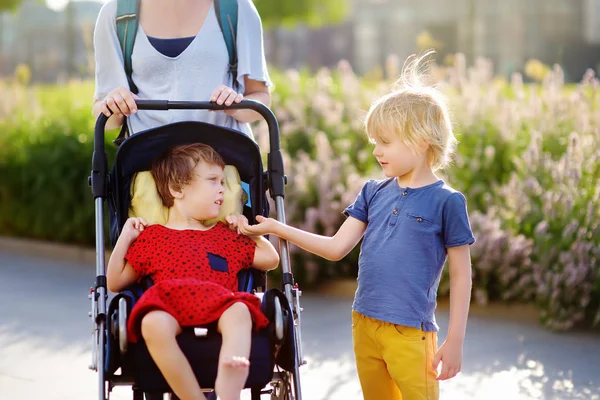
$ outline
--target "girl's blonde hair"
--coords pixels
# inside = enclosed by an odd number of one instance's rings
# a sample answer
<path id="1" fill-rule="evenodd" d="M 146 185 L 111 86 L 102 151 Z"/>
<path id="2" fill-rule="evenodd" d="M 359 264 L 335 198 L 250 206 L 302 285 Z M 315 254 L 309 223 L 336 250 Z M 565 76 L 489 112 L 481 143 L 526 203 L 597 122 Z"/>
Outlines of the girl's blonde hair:
<path id="1" fill-rule="evenodd" d="M 439 90 L 432 86 L 422 83 L 425 75 L 421 67 L 422 61 L 434 51 L 430 51 L 420 56 L 413 55 L 408 58 L 403 68 L 401 76 L 394 86 L 392 92 L 376 100 L 372 105 L 366 117 L 365 126 L 368 137 L 372 141 L 386 134 L 397 134 L 405 144 L 415 151 L 424 145 L 429 145 L 428 156 L 431 167 L 434 171 L 444 167 L 449 163 L 457 143 L 453 131 L 448 106 L 446 100 Z"/>

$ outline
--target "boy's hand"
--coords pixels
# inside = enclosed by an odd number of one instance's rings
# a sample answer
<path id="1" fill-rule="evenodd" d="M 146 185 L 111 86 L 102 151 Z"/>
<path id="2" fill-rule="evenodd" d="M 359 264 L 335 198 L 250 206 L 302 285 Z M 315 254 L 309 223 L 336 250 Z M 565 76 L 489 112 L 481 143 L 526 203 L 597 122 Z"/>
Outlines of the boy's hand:
<path id="1" fill-rule="evenodd" d="M 439 380 L 444 380 L 451 379 L 460 372 L 462 361 L 462 344 L 446 340 L 441 346 L 434 358 L 432 368 L 437 371 L 440 360 L 442 363 L 442 369 L 436 378 Z"/>
<path id="2" fill-rule="evenodd" d="M 129 218 L 124 225 L 122 230 L 121 235 L 122 236 L 130 242 L 128 243 L 133 243 L 139 236 L 142 231 L 149 225 L 144 219 L 135 217 L 136 218 Z"/>
<path id="3" fill-rule="evenodd" d="M 231 214 L 227 216 L 226 215 L 225 221 L 226 220 L 230 229 L 235 230 L 238 234 L 242 233 L 240 231 L 240 227 L 244 224 L 248 224 L 247 218 L 243 215 L 239 214 Z"/>
<path id="4" fill-rule="evenodd" d="M 253 236 L 269 234 L 275 234 L 275 227 L 278 222 L 272 218 L 266 218 L 260 215 L 255 218 L 259 223 L 255 225 L 250 225 L 246 219 L 240 227 L 240 232 L 248 236 Z"/>

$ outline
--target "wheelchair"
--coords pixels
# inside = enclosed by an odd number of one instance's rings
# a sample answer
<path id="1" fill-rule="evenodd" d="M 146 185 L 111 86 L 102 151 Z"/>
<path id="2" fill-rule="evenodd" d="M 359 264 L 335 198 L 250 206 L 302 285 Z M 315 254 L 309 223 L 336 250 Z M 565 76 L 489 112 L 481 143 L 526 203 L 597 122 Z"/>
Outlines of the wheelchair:
<path id="1" fill-rule="evenodd" d="M 268 169 L 264 170 L 259 147 L 253 140 L 236 130 L 197 121 L 183 121 L 147 130 L 128 137 L 119 147 L 113 167 L 109 172 L 105 146 L 105 127 L 108 117 L 100 113 L 95 126 L 91 176 L 89 180 L 95 204 L 96 255 L 96 276 L 94 285 L 90 290 L 92 330 L 92 360 L 90 368 L 98 373 L 98 399 L 108 400 L 114 386 L 131 386 L 133 400 L 155 400 L 176 397 L 151 357 L 143 339 L 131 344 L 127 337 L 127 318 L 136 302 L 152 283 L 149 278 L 117 294 L 109 301 L 106 280 L 104 202 L 108 203 L 110 238 L 114 245 L 127 218 L 131 199 L 131 184 L 136 173 L 149 170 L 153 160 L 168 148 L 189 143 L 202 143 L 212 146 L 223 158 L 226 164 L 236 166 L 248 198 L 242 213 L 252 222 L 257 215 L 269 216 L 268 192 L 274 202 L 278 221 L 285 223 L 284 200 L 285 177 L 280 146 L 278 122 L 271 110 L 259 102 L 246 100 L 228 107 L 209 102 L 186 102 L 155 100 L 136 100 L 138 110 L 200 109 L 215 110 L 248 108 L 260 113 L 266 121 L 269 129 Z M 238 274 L 239 290 L 254 293 L 261 299 L 262 308 L 271 323 L 265 328 L 252 334 L 249 375 L 245 387 L 250 390 L 252 400 L 260 400 L 265 395 L 272 400 L 302 400 L 299 369 L 304 363 L 301 341 L 301 322 L 300 291 L 293 278 L 287 241 L 279 240 L 279 248 L 282 272 L 281 288 L 267 288 L 266 272 L 246 269 Z M 185 327 L 177 338 L 177 342 L 188 360 L 201 387 L 209 399 L 215 398 L 212 391 L 216 377 L 221 338 L 216 331 L 216 323 L 207 326 Z"/>

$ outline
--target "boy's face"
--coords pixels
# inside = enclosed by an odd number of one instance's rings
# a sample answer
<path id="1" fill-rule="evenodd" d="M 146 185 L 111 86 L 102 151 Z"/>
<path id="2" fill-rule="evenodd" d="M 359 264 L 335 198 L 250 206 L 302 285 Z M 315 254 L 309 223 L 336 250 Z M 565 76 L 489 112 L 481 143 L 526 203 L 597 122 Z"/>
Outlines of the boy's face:
<path id="1" fill-rule="evenodd" d="M 373 150 L 373 154 L 381 166 L 384 172 L 387 177 L 400 177 L 409 173 L 420 164 L 425 156 L 425 152 L 417 152 L 403 142 L 397 134 L 391 133 L 379 134 L 374 138 L 375 146 Z"/>
<path id="2" fill-rule="evenodd" d="M 182 188 L 182 195 L 180 202 L 188 216 L 200 221 L 216 218 L 218 215 L 224 199 L 224 174 L 223 170 L 220 166 L 203 162 L 199 162 L 195 167 L 193 171 L 193 180 L 187 185 Z"/>

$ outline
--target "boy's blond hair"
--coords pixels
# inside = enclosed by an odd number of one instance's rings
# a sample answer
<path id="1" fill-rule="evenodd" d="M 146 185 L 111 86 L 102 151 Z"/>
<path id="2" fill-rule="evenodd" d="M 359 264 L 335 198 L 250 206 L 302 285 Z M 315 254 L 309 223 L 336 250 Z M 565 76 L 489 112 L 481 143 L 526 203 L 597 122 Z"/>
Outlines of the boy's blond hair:
<path id="1" fill-rule="evenodd" d="M 397 134 L 405 144 L 415 151 L 423 145 L 429 145 L 428 158 L 431 167 L 434 171 L 444 167 L 449 163 L 457 142 L 454 135 L 448 107 L 446 100 L 438 89 L 421 83 L 424 75 L 420 68 L 421 61 L 434 52 L 430 51 L 420 56 L 410 56 L 405 64 L 401 76 L 392 92 L 376 100 L 372 105 L 366 117 L 365 126 L 368 137 L 372 141 L 387 133 Z"/>

